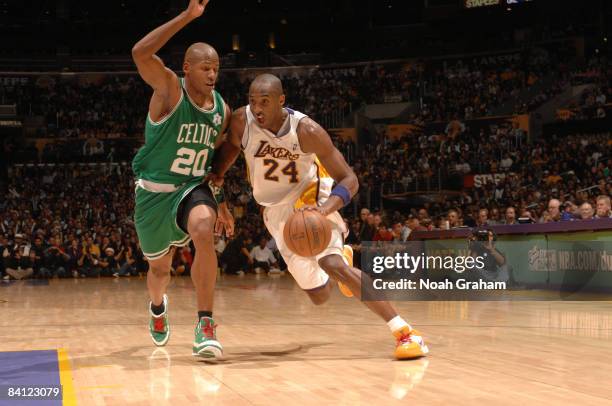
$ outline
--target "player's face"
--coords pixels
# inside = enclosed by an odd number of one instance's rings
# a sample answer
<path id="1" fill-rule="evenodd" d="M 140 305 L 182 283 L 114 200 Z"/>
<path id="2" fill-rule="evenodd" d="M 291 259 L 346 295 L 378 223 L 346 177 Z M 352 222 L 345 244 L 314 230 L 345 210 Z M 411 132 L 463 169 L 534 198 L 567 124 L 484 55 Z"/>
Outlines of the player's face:
<path id="1" fill-rule="evenodd" d="M 210 93 L 214 88 L 218 76 L 219 68 L 219 62 L 218 58 L 208 57 L 199 62 L 193 63 L 185 62 L 184 66 L 185 76 L 189 78 L 190 85 L 196 88 L 197 92 L 202 93 Z"/>
<path id="2" fill-rule="evenodd" d="M 260 127 L 267 128 L 273 127 L 278 121 L 282 119 L 282 110 L 284 103 L 284 95 L 275 95 L 265 91 L 249 92 L 249 104 L 251 111 L 255 117 Z"/>

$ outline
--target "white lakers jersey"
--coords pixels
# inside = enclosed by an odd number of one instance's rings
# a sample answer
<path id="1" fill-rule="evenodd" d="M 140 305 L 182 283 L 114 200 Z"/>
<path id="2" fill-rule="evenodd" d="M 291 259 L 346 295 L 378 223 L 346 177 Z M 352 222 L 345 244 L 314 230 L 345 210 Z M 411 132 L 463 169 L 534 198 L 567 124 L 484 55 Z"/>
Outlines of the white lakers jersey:
<path id="1" fill-rule="evenodd" d="M 247 121 L 242 139 L 242 146 L 246 161 L 249 180 L 253 188 L 253 195 L 257 202 L 264 206 L 272 206 L 288 204 L 295 204 L 297 208 L 306 204 L 311 205 L 320 204 L 329 197 L 333 184 L 333 180 L 327 173 L 313 153 L 305 153 L 301 150 L 297 133 L 298 123 L 307 115 L 287 108 L 288 117 L 277 135 L 259 126 L 248 105 L 246 111 Z"/>

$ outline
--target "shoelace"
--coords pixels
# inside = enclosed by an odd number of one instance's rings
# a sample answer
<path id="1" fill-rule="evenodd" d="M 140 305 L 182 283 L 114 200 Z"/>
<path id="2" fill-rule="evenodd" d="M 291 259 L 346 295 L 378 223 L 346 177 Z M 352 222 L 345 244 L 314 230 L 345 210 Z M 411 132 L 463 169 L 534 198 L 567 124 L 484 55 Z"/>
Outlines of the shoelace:
<path id="1" fill-rule="evenodd" d="M 214 329 L 218 326 L 215 324 L 210 324 L 210 322 L 206 322 L 202 327 L 202 331 L 206 338 L 210 339 L 214 339 L 215 337 L 215 331 Z"/>
<path id="2" fill-rule="evenodd" d="M 403 334 L 398 338 L 397 339 L 397 345 L 409 343 L 413 342 L 412 337 L 412 332 L 408 332 L 410 333 Z"/>
<path id="3" fill-rule="evenodd" d="M 155 318 L 156 317 L 153 318 L 154 322 L 154 331 L 157 332 L 164 333 L 165 331 L 164 319 L 163 317 Z"/>

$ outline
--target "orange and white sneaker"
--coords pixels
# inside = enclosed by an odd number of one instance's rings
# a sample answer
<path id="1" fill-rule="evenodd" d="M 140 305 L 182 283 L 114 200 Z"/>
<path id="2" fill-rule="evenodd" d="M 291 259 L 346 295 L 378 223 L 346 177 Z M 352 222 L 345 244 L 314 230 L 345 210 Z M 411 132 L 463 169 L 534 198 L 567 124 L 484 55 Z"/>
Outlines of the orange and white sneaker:
<path id="1" fill-rule="evenodd" d="M 407 326 L 393 333 L 397 340 L 396 347 L 394 354 L 395 358 L 399 360 L 419 358 L 425 356 L 429 351 L 428 347 L 426 346 L 420 333 L 415 330 L 409 330 Z"/>
<path id="2" fill-rule="evenodd" d="M 353 251 L 352 247 L 348 245 L 344 245 L 343 250 L 343 257 L 348 266 L 353 267 Z M 338 286 L 340 291 L 344 296 L 349 297 L 349 298 L 354 296 L 350 289 L 345 285 L 340 282 L 338 282 Z"/>

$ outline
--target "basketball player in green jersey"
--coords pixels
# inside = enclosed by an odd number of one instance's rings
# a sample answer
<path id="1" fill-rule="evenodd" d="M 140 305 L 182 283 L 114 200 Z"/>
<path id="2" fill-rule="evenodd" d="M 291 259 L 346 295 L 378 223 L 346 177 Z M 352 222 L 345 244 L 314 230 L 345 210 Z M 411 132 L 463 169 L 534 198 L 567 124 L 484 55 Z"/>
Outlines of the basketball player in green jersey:
<path id="1" fill-rule="evenodd" d="M 149 33 L 132 48 L 132 55 L 142 79 L 153 88 L 145 129 L 145 144 L 137 153 L 132 164 L 136 180 L 135 225 L 143 252 L 149 263 L 147 285 L 150 297 L 150 335 L 157 346 L 164 346 L 169 339 L 170 331 L 168 320 L 168 299 L 165 292 L 170 279 L 170 270 L 174 247 L 187 245 L 192 239 L 196 252 L 190 274 L 197 294 L 198 317 L 192 354 L 207 357 L 222 357 L 222 347 L 216 338 L 215 324 L 212 318 L 214 286 L 216 281 L 217 263 L 213 240 L 215 225 L 231 235 L 233 228 L 233 219 L 219 193 L 215 194 L 204 180 L 210 166 L 215 147 L 220 142 L 230 117 L 230 109 L 214 89 L 219 69 L 219 57 L 211 45 L 196 43 L 190 46 L 185 53 L 183 66 L 185 77 L 180 79 L 155 54 L 169 39 L 190 22 L 202 15 L 209 0 L 190 0 L 188 8 L 175 18 Z"/>

